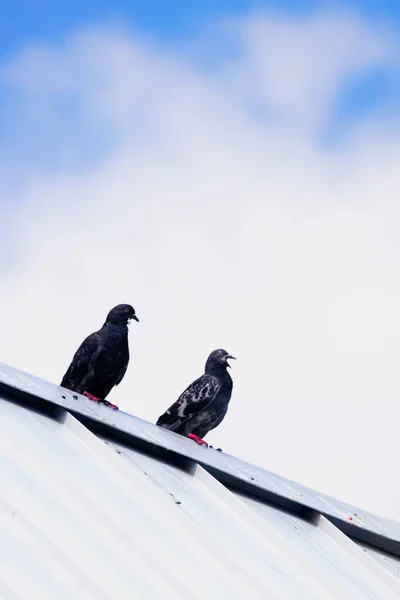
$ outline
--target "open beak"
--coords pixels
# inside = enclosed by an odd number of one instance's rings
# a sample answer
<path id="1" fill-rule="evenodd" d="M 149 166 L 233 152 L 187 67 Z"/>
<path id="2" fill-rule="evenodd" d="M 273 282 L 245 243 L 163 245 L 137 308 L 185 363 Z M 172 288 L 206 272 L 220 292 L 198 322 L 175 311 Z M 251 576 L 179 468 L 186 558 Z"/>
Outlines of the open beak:
<path id="1" fill-rule="evenodd" d="M 231 368 L 230 367 L 230 366 L 228 362 L 227 363 L 228 359 L 235 360 L 237 359 L 234 356 L 230 355 L 229 354 L 226 358 L 226 361 L 227 367 Z"/>

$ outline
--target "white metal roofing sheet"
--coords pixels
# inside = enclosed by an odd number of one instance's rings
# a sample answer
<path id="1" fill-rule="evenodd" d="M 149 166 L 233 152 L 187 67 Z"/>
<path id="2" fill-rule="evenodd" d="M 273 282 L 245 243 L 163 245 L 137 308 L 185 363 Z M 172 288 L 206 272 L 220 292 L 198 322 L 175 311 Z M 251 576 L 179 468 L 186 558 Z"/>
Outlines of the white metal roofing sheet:
<path id="1" fill-rule="evenodd" d="M 0 596 L 1 600 L 128 599 L 202 598 L 219 599 L 269 598 L 303 600 L 342 598 L 392 600 L 399 597 L 398 579 L 322 517 L 313 524 L 272 507 L 262 500 L 234 494 L 194 461 L 182 468 L 109 437 L 106 441 L 95 435 L 66 410 L 58 410 L 50 416 L 2 398 L 0 402 L 0 540 Z"/>

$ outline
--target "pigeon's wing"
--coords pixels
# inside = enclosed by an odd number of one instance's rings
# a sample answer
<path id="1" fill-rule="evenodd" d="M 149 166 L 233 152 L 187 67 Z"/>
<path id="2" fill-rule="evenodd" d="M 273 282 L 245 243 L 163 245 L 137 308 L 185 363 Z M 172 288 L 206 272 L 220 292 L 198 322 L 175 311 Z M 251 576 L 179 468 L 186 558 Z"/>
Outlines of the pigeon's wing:
<path id="1" fill-rule="evenodd" d="M 111 377 L 107 377 L 107 372 L 103 372 L 102 383 L 102 391 L 100 395 L 103 399 L 106 398 L 111 391 L 113 387 L 118 385 L 122 380 L 126 372 L 128 365 L 129 359 L 125 361 L 121 364 L 120 370 L 115 377 L 112 374 Z"/>
<path id="2" fill-rule="evenodd" d="M 105 398 L 109 394 L 113 387 L 119 385 L 126 373 L 130 359 L 128 341 L 127 337 L 117 342 L 113 343 L 112 347 L 108 346 L 99 358 L 98 371 L 99 377 L 97 382 L 101 384 L 101 394 L 99 389 L 98 391 L 101 398 Z"/>
<path id="3" fill-rule="evenodd" d="M 94 366 L 103 348 L 99 332 L 95 332 L 88 336 L 82 343 L 77 350 L 69 367 L 64 376 L 60 385 L 65 388 L 70 389 L 79 393 L 83 393 L 93 377 L 94 373 Z"/>
<path id="4" fill-rule="evenodd" d="M 221 387 L 221 384 L 218 378 L 206 374 L 193 382 L 181 395 L 178 399 L 164 414 L 160 416 L 156 424 L 170 430 L 174 430 L 198 413 L 205 409 L 216 397 Z"/>
<path id="5" fill-rule="evenodd" d="M 118 376 L 114 384 L 117 387 L 124 377 L 129 363 L 129 354 L 128 352 L 128 356 L 124 358 L 123 362 L 121 364 L 121 368 Z"/>

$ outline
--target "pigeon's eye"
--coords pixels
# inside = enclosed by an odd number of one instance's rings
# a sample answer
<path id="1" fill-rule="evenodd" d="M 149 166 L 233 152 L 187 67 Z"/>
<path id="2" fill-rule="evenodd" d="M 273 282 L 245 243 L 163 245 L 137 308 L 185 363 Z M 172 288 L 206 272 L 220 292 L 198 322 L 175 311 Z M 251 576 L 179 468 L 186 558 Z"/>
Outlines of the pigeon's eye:
<path id="1" fill-rule="evenodd" d="M 125 312 L 130 312 L 130 309 L 129 308 L 125 308 Z"/>

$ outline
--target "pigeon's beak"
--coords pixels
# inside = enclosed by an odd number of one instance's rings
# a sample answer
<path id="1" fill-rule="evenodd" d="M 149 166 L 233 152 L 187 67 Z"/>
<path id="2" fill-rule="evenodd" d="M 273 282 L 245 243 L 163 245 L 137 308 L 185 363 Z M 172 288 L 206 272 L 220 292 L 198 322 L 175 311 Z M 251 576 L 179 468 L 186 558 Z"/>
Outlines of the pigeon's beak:
<path id="1" fill-rule="evenodd" d="M 138 322 L 139 322 L 139 320 L 137 316 L 135 315 L 133 315 L 132 318 L 134 320 Z"/>
<path id="2" fill-rule="evenodd" d="M 230 358 L 232 360 L 236 360 L 236 358 L 234 356 L 230 355 L 229 354 L 226 358 L 226 363 L 228 368 L 229 367 L 230 369 L 230 366 L 228 362 L 227 362 Z"/>

